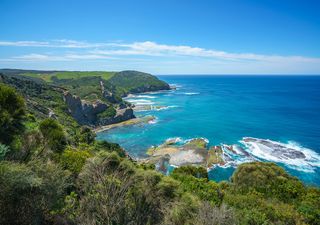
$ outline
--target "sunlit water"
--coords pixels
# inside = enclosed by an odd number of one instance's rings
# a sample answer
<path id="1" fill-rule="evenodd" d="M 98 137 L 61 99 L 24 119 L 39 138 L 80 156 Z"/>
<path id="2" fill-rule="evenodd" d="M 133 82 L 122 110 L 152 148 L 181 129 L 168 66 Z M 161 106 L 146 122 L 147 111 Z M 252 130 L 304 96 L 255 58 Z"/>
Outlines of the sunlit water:
<path id="1" fill-rule="evenodd" d="M 207 76 L 158 76 L 163 80 L 173 85 L 177 86 L 177 90 L 137 95 L 127 99 L 137 105 L 151 105 L 155 107 L 152 111 L 137 112 L 136 116 L 153 115 L 157 118 L 150 123 L 118 128 L 97 134 L 98 138 L 118 143 L 128 151 L 134 157 L 145 157 L 146 150 L 151 146 L 162 144 L 167 138 L 179 137 L 183 140 L 199 137 L 203 137 L 209 140 L 209 145 L 228 144 L 237 144 L 242 146 L 251 157 L 233 156 L 235 163 L 224 168 L 216 167 L 210 171 L 210 178 L 214 180 L 223 180 L 229 178 L 237 164 L 250 160 L 273 161 L 282 166 L 293 175 L 297 176 L 307 184 L 320 185 L 320 76 Z M 302 152 L 305 158 L 296 160 L 281 154 L 281 150 L 271 155 L 271 149 L 255 143 L 244 145 L 239 142 L 244 137 L 251 137 L 272 140 L 282 148 L 287 149 L 292 152 Z M 158 110 L 155 106 L 166 106 L 162 110 Z"/>

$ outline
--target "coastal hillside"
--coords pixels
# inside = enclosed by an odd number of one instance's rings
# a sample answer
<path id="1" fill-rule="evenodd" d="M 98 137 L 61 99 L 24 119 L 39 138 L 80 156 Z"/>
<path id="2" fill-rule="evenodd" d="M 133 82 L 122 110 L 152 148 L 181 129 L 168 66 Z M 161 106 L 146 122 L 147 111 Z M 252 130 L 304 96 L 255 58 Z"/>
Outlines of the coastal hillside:
<path id="1" fill-rule="evenodd" d="M 68 103 L 67 96 L 83 101 L 73 95 L 82 93 L 88 106 L 91 101 L 102 104 L 110 104 L 115 107 L 128 104 L 121 99 L 108 100 L 99 92 L 93 92 L 99 82 L 109 82 L 100 77 L 80 77 L 73 80 L 68 79 L 61 83 L 61 79 L 48 82 L 43 79 L 17 74 L 1 74 L 0 80 L 0 224 L 7 225 L 51 224 L 80 225 L 94 224 L 121 225 L 128 224 L 155 225 L 210 225 L 221 224 L 225 225 L 244 224 L 307 224 L 316 225 L 320 223 L 320 216 L 319 206 L 320 192 L 319 188 L 307 186 L 274 163 L 260 162 L 242 163 L 236 170 L 229 181 L 216 182 L 208 179 L 207 169 L 202 163 L 192 166 L 183 164 L 166 175 L 157 171 L 156 166 L 149 160 L 135 161 L 117 144 L 95 139 L 95 134 L 90 127 L 83 125 Z M 200 138 L 187 144 L 181 148 L 195 148 L 205 155 L 205 143 Z M 151 148 L 149 153 L 154 155 L 168 147 L 176 148 L 168 142 L 166 146 Z M 102 85 L 110 91 L 117 86 L 110 82 Z M 213 163 L 220 159 L 212 154 L 208 160 Z"/>
<path id="2" fill-rule="evenodd" d="M 135 71 L 124 71 L 116 73 L 110 78 L 109 82 L 118 87 L 122 90 L 122 95 L 125 95 L 129 93 L 137 93 L 154 91 L 165 90 L 169 90 L 170 86 L 166 83 L 151 75 L 151 74 Z"/>
<path id="3" fill-rule="evenodd" d="M 62 124 L 72 124 L 73 120 L 82 125 L 88 125 L 94 127 L 107 125 L 124 121 L 135 118 L 131 104 L 123 100 L 122 97 L 130 93 L 138 93 L 150 91 L 166 90 L 170 89 L 169 85 L 150 74 L 134 71 L 110 72 L 100 72 L 94 71 L 90 72 L 70 71 L 46 71 L 24 70 L 16 70 L 4 69 L 0 71 L 0 79 L 5 83 L 15 87 L 27 100 L 30 110 L 43 117 L 45 116 L 56 117 Z"/>

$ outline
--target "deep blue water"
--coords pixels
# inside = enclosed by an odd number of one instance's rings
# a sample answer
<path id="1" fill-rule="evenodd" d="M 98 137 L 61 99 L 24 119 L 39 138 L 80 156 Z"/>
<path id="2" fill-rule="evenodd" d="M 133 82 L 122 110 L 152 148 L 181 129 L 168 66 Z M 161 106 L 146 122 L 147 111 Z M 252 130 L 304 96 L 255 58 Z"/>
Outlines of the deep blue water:
<path id="1" fill-rule="evenodd" d="M 198 137 L 208 138 L 210 145 L 224 144 L 238 144 L 243 137 L 252 137 L 271 140 L 292 145 L 297 149 L 303 148 L 320 153 L 320 76 L 158 76 L 170 84 L 176 84 L 178 89 L 174 91 L 163 92 L 140 95 L 130 99 L 142 103 L 164 106 L 169 106 L 168 110 L 137 112 L 136 116 L 147 115 L 156 115 L 156 123 L 119 128 L 97 134 L 98 138 L 118 143 L 122 146 L 132 155 L 136 157 L 144 157 L 146 149 L 153 145 L 159 145 L 169 138 L 179 137 L 185 140 Z M 315 162 L 307 172 L 301 165 L 289 166 L 284 163 L 279 163 L 288 171 L 301 179 L 306 183 L 320 186 L 320 162 Z M 217 168 L 210 171 L 210 179 L 219 180 L 228 179 L 234 168 Z"/>

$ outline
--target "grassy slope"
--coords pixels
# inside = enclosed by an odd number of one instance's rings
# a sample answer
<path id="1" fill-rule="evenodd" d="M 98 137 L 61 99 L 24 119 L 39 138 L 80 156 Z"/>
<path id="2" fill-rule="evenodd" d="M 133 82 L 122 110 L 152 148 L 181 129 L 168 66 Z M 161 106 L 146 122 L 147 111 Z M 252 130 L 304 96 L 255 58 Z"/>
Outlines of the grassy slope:
<path id="1" fill-rule="evenodd" d="M 123 71 L 119 72 L 97 71 L 34 71 L 22 70 L 12 71 L 8 71 L 14 73 L 21 75 L 35 78 L 39 78 L 49 83 L 65 87 L 73 94 L 77 95 L 86 100 L 93 100 L 102 97 L 99 95 L 100 89 L 100 80 L 102 79 L 105 85 L 105 89 L 119 97 L 124 96 L 129 93 L 139 93 L 149 91 L 155 91 L 169 89 L 169 85 L 163 81 L 160 80 L 156 77 L 150 74 L 137 71 Z"/>
<path id="2" fill-rule="evenodd" d="M 98 71 L 63 71 L 51 73 L 42 73 L 40 70 L 39 73 L 35 72 L 30 72 L 22 73 L 21 75 L 32 77 L 40 78 L 46 81 L 47 82 L 52 82 L 52 77 L 56 77 L 59 79 L 77 79 L 85 77 L 98 76 L 106 80 L 110 79 L 115 73 L 116 72 Z"/>

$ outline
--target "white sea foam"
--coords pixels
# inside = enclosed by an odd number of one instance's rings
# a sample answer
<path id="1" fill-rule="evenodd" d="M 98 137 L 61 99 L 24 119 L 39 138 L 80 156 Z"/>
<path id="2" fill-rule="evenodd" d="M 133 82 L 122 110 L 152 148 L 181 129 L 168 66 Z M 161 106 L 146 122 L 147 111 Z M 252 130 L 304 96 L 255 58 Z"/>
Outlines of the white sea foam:
<path id="1" fill-rule="evenodd" d="M 147 99 L 127 99 L 127 101 L 135 105 L 152 105 L 155 103 Z"/>
<path id="2" fill-rule="evenodd" d="M 160 111 L 169 109 L 179 107 L 175 105 L 171 105 L 173 106 L 165 106 L 158 108 L 155 107 L 153 110 L 158 111 Z"/>
<path id="3" fill-rule="evenodd" d="M 320 155 L 314 151 L 310 149 L 301 146 L 295 142 L 282 143 L 266 139 L 250 138 L 243 138 L 241 142 L 247 148 L 246 150 L 252 155 L 257 158 L 278 163 L 284 164 L 290 168 L 306 172 L 314 172 L 315 168 L 320 166 Z"/>
<path id="4" fill-rule="evenodd" d="M 201 93 L 198 92 L 187 92 L 183 94 L 187 95 L 197 95 Z"/>
<path id="5" fill-rule="evenodd" d="M 192 140 L 199 139 L 204 140 L 208 145 L 209 141 L 207 138 L 199 137 L 201 138 L 193 138 L 185 140 L 184 143 L 186 144 L 192 141 Z"/>
<path id="6" fill-rule="evenodd" d="M 169 86 L 176 87 L 182 87 L 182 85 L 181 84 L 171 83 L 173 84 L 169 84 Z"/>
<path id="7" fill-rule="evenodd" d="M 134 98 L 143 98 L 152 99 L 156 98 L 156 96 L 144 95 L 135 95 L 131 97 Z"/>
<path id="8" fill-rule="evenodd" d="M 155 119 L 148 121 L 149 124 L 156 124 L 158 121 L 156 117 Z"/>
<path id="9" fill-rule="evenodd" d="M 165 142 L 166 143 L 171 143 L 176 144 L 174 143 L 179 143 L 183 142 L 182 138 L 180 137 L 173 137 L 171 138 L 167 138 Z"/>

